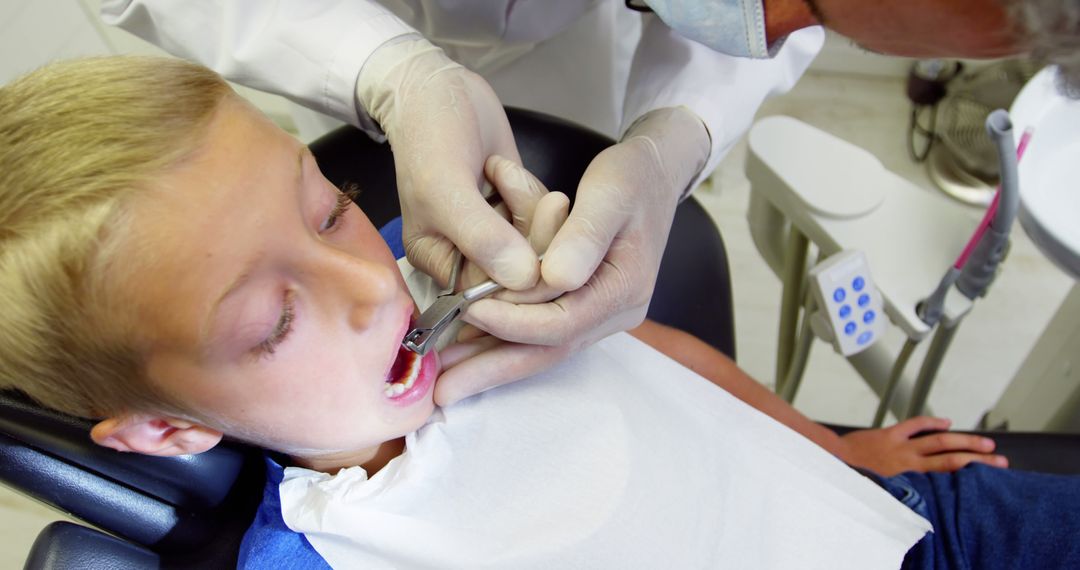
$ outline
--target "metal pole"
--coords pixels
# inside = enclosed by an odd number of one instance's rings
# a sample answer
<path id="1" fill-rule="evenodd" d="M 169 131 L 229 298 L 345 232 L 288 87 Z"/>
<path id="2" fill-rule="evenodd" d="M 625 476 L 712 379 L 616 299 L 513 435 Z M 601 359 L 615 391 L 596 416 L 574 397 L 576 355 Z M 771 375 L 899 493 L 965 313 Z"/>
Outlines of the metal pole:
<path id="1" fill-rule="evenodd" d="M 793 402 L 802 379 L 808 360 L 814 337 L 808 316 L 814 309 L 814 304 L 811 300 L 806 307 L 805 312 L 796 342 L 795 349 L 791 355 L 791 361 L 784 379 L 783 386 L 780 396 L 789 403 Z"/>
<path id="2" fill-rule="evenodd" d="M 915 348 L 917 341 L 907 338 L 893 366 L 890 376 L 880 400 L 872 425 L 873 428 L 880 428 L 892 399 L 897 385 L 902 375 L 903 371 Z"/>
<path id="3" fill-rule="evenodd" d="M 781 394 L 790 368 L 803 291 L 803 284 L 809 239 L 793 225 L 789 229 L 783 272 L 783 281 L 782 298 L 779 327 L 774 389 L 777 394 Z"/>
<path id="4" fill-rule="evenodd" d="M 904 419 L 913 417 L 922 413 L 930 390 L 945 354 L 958 328 L 959 322 L 946 318 L 941 323 L 938 329 L 935 333 L 916 379 L 908 409 Z"/>

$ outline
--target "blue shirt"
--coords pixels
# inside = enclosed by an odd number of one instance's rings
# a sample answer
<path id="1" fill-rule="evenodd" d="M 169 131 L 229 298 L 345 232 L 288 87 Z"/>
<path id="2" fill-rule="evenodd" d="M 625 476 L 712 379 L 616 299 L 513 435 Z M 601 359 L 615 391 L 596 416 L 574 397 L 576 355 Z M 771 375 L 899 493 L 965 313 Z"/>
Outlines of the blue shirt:
<path id="1" fill-rule="evenodd" d="M 330 567 L 316 551 L 304 535 L 293 531 L 286 526 L 282 516 L 279 487 L 283 477 L 284 468 L 268 455 L 265 457 L 267 478 L 263 498 L 256 513 L 254 520 L 242 540 L 237 565 L 238 569 L 329 569 Z"/>

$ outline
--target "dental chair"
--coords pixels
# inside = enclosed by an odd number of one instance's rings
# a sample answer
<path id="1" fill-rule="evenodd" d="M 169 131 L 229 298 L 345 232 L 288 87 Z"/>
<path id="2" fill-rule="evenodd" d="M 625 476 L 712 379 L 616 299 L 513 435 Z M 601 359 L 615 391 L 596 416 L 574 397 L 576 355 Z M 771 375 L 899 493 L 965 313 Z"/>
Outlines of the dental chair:
<path id="1" fill-rule="evenodd" d="M 235 568 L 241 537 L 250 524 L 263 490 L 262 451 L 236 442 L 227 442 L 204 454 L 170 459 L 118 453 L 92 444 L 87 434 L 92 423 L 41 409 L 18 394 L 3 392 L 0 396 L 0 481 L 109 533 L 65 522 L 52 523 L 40 533 L 25 564 L 28 569 L 110 568 L 118 570 L 156 568 Z M 734 326 L 728 265 L 721 235 L 703 208 L 692 197 L 678 207 L 648 314 L 654 320 L 690 332 L 734 359 L 735 355 Z M 578 180 L 592 158 L 613 141 L 575 125 L 532 112 L 507 109 L 524 164 L 551 189 L 573 195 Z M 357 182 L 364 190 L 356 200 L 378 228 L 399 215 L 392 155 L 388 146 L 376 144 L 354 128 L 341 128 L 310 145 L 323 171 L 332 183 Z M 1019 467 L 1052 472 L 1080 472 L 1080 441 L 1073 437 L 1036 434 L 995 434 L 1000 448 Z M 841 432 L 854 428 L 833 427 Z"/>

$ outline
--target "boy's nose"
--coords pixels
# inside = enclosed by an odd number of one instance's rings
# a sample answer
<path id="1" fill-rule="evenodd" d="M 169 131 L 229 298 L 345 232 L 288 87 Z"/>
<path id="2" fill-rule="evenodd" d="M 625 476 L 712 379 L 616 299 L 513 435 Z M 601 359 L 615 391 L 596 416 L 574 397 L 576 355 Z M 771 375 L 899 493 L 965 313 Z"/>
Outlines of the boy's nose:
<path id="1" fill-rule="evenodd" d="M 381 307 L 397 299 L 399 294 L 397 269 L 389 267 L 376 261 L 360 258 L 341 252 L 334 252 L 322 261 L 315 275 L 318 282 L 315 286 L 325 294 L 328 299 L 334 299 L 337 311 L 345 311 L 349 326 L 358 330 L 369 327 L 378 315 Z"/>

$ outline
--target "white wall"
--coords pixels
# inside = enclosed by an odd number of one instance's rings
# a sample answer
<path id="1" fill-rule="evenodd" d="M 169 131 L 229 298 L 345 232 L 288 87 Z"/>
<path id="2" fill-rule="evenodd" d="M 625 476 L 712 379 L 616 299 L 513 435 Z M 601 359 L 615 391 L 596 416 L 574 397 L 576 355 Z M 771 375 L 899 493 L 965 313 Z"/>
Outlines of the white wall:
<path id="1" fill-rule="evenodd" d="M 4 83 L 51 60 L 73 57 L 109 53 L 108 46 L 88 18 L 81 3 L 65 0 L 4 0 L 0 5 L 0 54 L 4 54 L 0 62 L 0 83 Z"/>
<path id="2" fill-rule="evenodd" d="M 78 57 L 117 54 L 167 55 L 164 51 L 122 30 L 103 24 L 97 16 L 101 0 L 0 0 L 0 75 L 0 84 L 5 84 L 20 75 L 55 60 Z M 288 101 L 280 97 L 263 93 L 233 84 L 235 88 L 286 129 L 293 130 Z"/>

